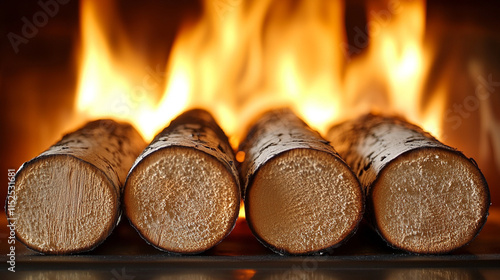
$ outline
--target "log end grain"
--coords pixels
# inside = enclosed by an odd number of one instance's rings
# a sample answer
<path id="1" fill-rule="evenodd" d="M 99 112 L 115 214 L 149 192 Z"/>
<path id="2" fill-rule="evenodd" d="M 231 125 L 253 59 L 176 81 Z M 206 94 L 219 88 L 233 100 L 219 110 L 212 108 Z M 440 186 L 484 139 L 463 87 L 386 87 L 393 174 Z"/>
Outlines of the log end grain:
<path id="1" fill-rule="evenodd" d="M 132 224 L 146 241 L 160 250 L 177 253 L 197 253 L 202 252 L 214 246 L 230 233 L 235 224 L 238 215 L 240 198 L 239 186 L 231 172 L 216 158 L 198 150 L 186 147 L 173 146 L 156 151 L 145 158 L 130 173 L 125 186 L 124 199 L 125 211 Z"/>
<path id="2" fill-rule="evenodd" d="M 344 162 L 337 157 L 325 152 L 311 149 L 294 149 L 282 153 L 271 159 L 259 169 L 247 191 L 245 203 L 246 215 L 252 230 L 262 243 L 279 253 L 294 254 L 303 254 L 320 251 L 338 246 L 347 237 L 353 233 L 362 217 L 364 207 L 362 190 L 356 177 Z"/>
<path id="3" fill-rule="evenodd" d="M 16 218 L 16 237 L 28 247 L 37 251 L 48 254 L 66 254 L 91 250 L 101 242 L 110 234 L 118 219 L 119 207 L 119 195 L 116 188 L 104 173 L 91 164 L 69 155 L 55 155 L 40 157 L 25 164 L 16 176 L 16 184 L 17 204 L 12 218 Z"/>
<path id="4" fill-rule="evenodd" d="M 435 254 L 448 252 L 469 243 L 479 232 L 486 221 L 490 201 L 488 189 L 485 179 L 477 167 L 461 153 L 452 150 L 436 148 L 423 148 L 410 151 L 400 156 L 385 167 L 380 173 L 371 190 L 373 209 L 373 214 L 378 230 L 382 237 L 395 247 L 416 253 L 428 253 Z"/>

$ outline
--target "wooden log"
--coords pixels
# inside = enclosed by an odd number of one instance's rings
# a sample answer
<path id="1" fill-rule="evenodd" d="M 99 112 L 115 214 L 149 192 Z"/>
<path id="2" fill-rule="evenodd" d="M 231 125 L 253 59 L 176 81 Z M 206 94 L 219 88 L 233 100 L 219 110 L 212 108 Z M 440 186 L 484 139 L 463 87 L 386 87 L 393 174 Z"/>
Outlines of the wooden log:
<path id="1" fill-rule="evenodd" d="M 234 153 L 225 134 L 208 112 L 198 109 L 185 112 L 177 118 L 159 134 L 137 159 L 127 178 L 124 196 L 125 211 L 131 223 L 146 241 L 160 250 L 177 253 L 200 253 L 214 246 L 225 238 L 235 225 L 238 215 L 241 197 L 237 171 L 234 158 Z"/>
<path id="2" fill-rule="evenodd" d="M 435 254 L 449 252 L 470 242 L 479 232 L 486 221 L 490 200 L 488 187 L 484 177 L 473 160 L 466 157 L 460 152 L 441 143 L 422 129 L 399 118 L 379 116 L 370 114 L 332 127 L 329 131 L 327 137 L 332 143 L 357 175 L 364 189 L 367 199 L 367 215 L 380 235 L 393 247 L 420 254 L 430 253 Z"/>
<path id="3" fill-rule="evenodd" d="M 14 206 L 6 209 L 7 217 L 15 221 L 16 237 L 29 248 L 47 254 L 62 254 L 83 252 L 95 248 L 110 234 L 119 220 L 121 190 L 129 169 L 138 155 L 146 144 L 140 135 L 131 125 L 110 120 L 97 120 L 89 123 L 80 129 L 64 136 L 60 141 L 35 158 L 23 164 L 16 174 L 16 184 L 15 191 L 17 200 Z"/>
<path id="4" fill-rule="evenodd" d="M 241 167 L 241 171 L 245 193 L 244 197 L 247 223 L 259 241 L 274 251 L 281 254 L 304 254 L 321 253 L 338 246 L 355 232 L 363 214 L 364 202 L 362 190 L 356 176 L 330 145 L 315 131 L 311 129 L 289 109 L 280 109 L 266 113 L 254 124 L 240 148 L 246 155 Z"/>

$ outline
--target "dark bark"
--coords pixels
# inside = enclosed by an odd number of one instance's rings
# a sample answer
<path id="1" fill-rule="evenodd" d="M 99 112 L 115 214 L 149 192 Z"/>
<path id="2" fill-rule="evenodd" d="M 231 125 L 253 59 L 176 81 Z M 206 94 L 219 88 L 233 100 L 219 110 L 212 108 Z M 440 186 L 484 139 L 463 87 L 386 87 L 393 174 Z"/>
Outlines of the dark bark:
<path id="1" fill-rule="evenodd" d="M 67 134 L 57 143 L 35 158 L 23 164 L 16 175 L 16 192 L 18 199 L 15 207 L 6 210 L 8 217 L 16 219 L 16 237 L 29 248 L 47 254 L 59 254 L 76 253 L 93 249 L 105 239 L 112 231 L 120 218 L 120 198 L 123 185 L 128 171 L 145 144 L 141 136 L 131 125 L 110 120 L 97 120 L 89 123 L 77 131 Z"/>
<path id="2" fill-rule="evenodd" d="M 235 164 L 234 154 L 224 133 L 209 113 L 203 110 L 191 110 L 182 114 L 160 133 L 156 137 L 137 159 L 127 178 L 124 197 L 125 211 L 131 223 L 146 241 L 160 250 L 178 253 L 199 253 L 213 247 L 229 234 L 236 222 L 241 197 L 237 170 Z"/>
<path id="3" fill-rule="evenodd" d="M 327 137 L 357 175 L 363 187 L 367 200 L 367 215 L 378 232 L 391 246 L 415 253 L 445 253 L 467 244 L 477 235 L 486 221 L 490 201 L 487 183 L 473 160 L 466 157 L 460 152 L 442 143 L 420 128 L 400 118 L 379 116 L 370 114 L 332 127 L 328 133 Z"/>
<path id="4" fill-rule="evenodd" d="M 353 173 L 326 140 L 310 128 L 290 110 L 283 109 L 267 112 L 252 126 L 240 148 L 246 155 L 241 167 L 241 176 L 243 186 L 247 221 L 254 234 L 264 245 L 281 254 L 308 254 L 326 251 L 339 245 L 355 232 L 363 212 L 363 195 L 358 181 Z"/>

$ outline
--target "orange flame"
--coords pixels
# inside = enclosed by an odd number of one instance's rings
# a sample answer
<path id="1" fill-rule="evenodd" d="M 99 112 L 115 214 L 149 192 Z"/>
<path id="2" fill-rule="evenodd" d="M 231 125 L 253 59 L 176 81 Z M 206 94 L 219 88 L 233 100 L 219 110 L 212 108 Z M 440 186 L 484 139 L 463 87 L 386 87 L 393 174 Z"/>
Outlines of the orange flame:
<path id="1" fill-rule="evenodd" d="M 368 17 L 371 29 L 369 45 L 363 55 L 348 62 L 340 47 L 345 41 L 343 5 L 341 1 L 236 1 L 208 0 L 204 2 L 204 13 L 197 23 L 182 27 L 174 43 L 166 71 L 165 89 L 143 94 L 136 88 L 144 81 L 144 73 L 135 69 L 144 69 L 144 60 L 130 49 L 126 34 L 118 30 L 113 37 L 120 44 L 113 44 L 106 27 L 111 25 L 105 18 L 116 24 L 111 5 L 95 1 L 81 1 L 82 46 L 81 67 L 76 108 L 79 112 L 91 118 L 112 117 L 130 121 L 149 140 L 174 117 L 188 108 L 197 107 L 205 108 L 212 112 L 230 138 L 231 144 L 237 147 L 247 123 L 264 110 L 284 106 L 291 107 L 314 128 L 324 133 L 331 123 L 372 110 L 401 114 L 436 135 L 440 134 L 440 126 L 445 99 L 442 93 L 423 99 L 426 76 L 432 60 L 432 54 L 423 43 L 425 31 L 425 1 L 395 1 L 401 5 L 397 7 L 388 2 L 368 5 Z M 446 88 L 440 87 L 440 92 L 445 92 Z"/>
<path id="2" fill-rule="evenodd" d="M 435 136 L 440 136 L 442 119 L 446 102 L 445 96 L 446 88 L 440 86 L 437 91 L 431 94 L 425 91 L 424 86 L 433 58 L 432 48 L 424 46 L 425 24 L 425 1 L 421 0 L 413 1 L 386 1 L 370 2 L 368 9 L 368 22 L 367 26 L 370 42 L 366 53 L 358 59 L 354 59 L 348 66 L 345 82 L 345 93 L 349 99 L 347 108 L 357 108 L 360 112 L 372 110 L 401 115 L 413 122 L 418 124 Z M 426 101 L 425 96 L 430 96 Z"/>
<path id="3" fill-rule="evenodd" d="M 245 219 L 246 216 L 245 211 L 244 205 L 242 201 L 240 207 L 240 208 L 238 216 L 239 219 Z"/>
<path id="4" fill-rule="evenodd" d="M 180 113 L 186 108 L 189 98 L 190 80 L 182 63 L 177 65 L 176 72 L 172 73 L 166 92 L 158 102 L 158 93 L 154 91 L 149 80 L 153 78 L 143 71 L 137 70 L 146 68 L 144 60 L 133 50 L 125 34 L 121 29 L 115 30 L 110 29 L 111 23 L 120 22 L 113 14 L 113 2 L 109 1 L 100 2 L 96 1 L 81 1 L 81 66 L 76 104 L 76 108 L 81 114 L 91 118 L 98 118 L 109 117 L 127 121 L 135 125 L 147 140 L 151 140 L 158 131 L 171 119 Z M 118 41 L 113 43 L 111 37 Z"/>
<path id="5" fill-rule="evenodd" d="M 342 6 L 336 1 L 301 1 L 292 13 L 288 4 L 278 4 L 274 1 L 255 1 L 248 5 L 241 2 L 236 5 L 229 5 L 222 7 L 211 1 L 204 1 L 205 15 L 194 28 L 183 30 L 175 43 L 170 68 L 175 74 L 179 65 L 185 66 L 192 86 L 190 106 L 206 108 L 213 112 L 227 133 L 232 136 L 232 144 L 236 146 L 246 125 L 256 114 L 278 106 L 289 106 L 293 108 L 313 126 L 324 129 L 336 114 L 339 103 L 337 99 L 340 89 L 341 54 L 333 51 L 343 38 L 341 30 L 342 18 Z"/>

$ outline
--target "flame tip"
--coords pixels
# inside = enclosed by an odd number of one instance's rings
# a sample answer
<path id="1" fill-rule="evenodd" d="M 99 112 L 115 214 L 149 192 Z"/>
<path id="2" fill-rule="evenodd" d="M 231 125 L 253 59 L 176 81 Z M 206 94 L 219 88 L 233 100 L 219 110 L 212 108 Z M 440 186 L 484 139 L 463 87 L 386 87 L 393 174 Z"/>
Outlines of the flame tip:
<path id="1" fill-rule="evenodd" d="M 110 37 L 109 26 L 119 26 L 118 20 L 112 3 L 81 1 L 81 67 L 75 108 L 83 115 L 91 117 L 112 117 L 129 121 L 149 140 L 175 117 L 188 108 L 201 107 L 208 108 L 228 135 L 233 147 L 237 147 L 246 124 L 265 109 L 286 105 L 290 107 L 314 129 L 323 132 L 334 123 L 368 111 L 401 114 L 439 135 L 444 101 L 440 97 L 430 101 L 422 100 L 426 78 L 432 57 L 431 52 L 424 48 L 423 40 L 425 33 L 425 1 L 402 1 L 396 9 L 385 2 L 368 2 L 368 24 L 373 27 L 377 24 L 383 28 L 366 28 L 366 49 L 359 56 L 347 58 L 339 47 L 347 42 L 342 3 L 335 1 L 298 1 L 292 8 L 288 2 L 274 2 L 269 0 L 244 3 L 236 1 L 203 1 L 203 15 L 196 20 L 186 20 L 176 36 L 167 66 L 152 73 L 140 70 L 145 63 L 130 44 L 130 37 L 119 27 L 113 37 L 119 43 L 117 48 Z"/>

